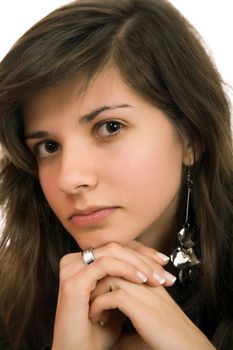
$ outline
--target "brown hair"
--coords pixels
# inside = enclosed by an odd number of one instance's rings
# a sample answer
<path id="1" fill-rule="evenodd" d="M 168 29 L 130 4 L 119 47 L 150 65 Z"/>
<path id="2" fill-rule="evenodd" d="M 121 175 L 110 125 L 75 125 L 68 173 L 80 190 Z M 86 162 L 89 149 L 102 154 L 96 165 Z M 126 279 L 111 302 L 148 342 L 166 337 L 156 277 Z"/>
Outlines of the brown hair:
<path id="1" fill-rule="evenodd" d="M 232 149 L 229 104 L 223 90 L 221 77 L 208 55 L 197 32 L 167 0 L 86 0 L 76 1 L 53 12 L 36 24 L 20 38 L 0 64 L 0 132 L 3 151 L 0 179 L 0 203 L 4 214 L 5 224 L 1 239 L 0 254 L 0 312 L 14 348 L 27 348 L 28 340 L 45 343 L 51 339 L 57 298 L 59 260 L 64 254 L 78 249 L 75 243 L 59 222 L 46 202 L 37 177 L 37 164 L 24 142 L 24 130 L 22 118 L 22 108 L 25 101 L 41 89 L 61 83 L 75 75 L 87 84 L 109 63 L 117 66 L 125 82 L 147 100 L 165 112 L 177 129 L 189 136 L 192 143 L 199 151 L 198 160 L 195 164 L 195 175 L 194 200 L 197 218 L 200 226 L 200 242 L 202 262 L 198 283 L 195 288 L 179 288 L 177 300 L 189 316 L 205 333 L 219 349 L 229 349 L 232 345 L 233 315 L 231 301 L 233 287 L 232 195 Z M 177 230 L 182 225 L 184 217 L 181 192 L 181 201 L 177 214 Z"/>

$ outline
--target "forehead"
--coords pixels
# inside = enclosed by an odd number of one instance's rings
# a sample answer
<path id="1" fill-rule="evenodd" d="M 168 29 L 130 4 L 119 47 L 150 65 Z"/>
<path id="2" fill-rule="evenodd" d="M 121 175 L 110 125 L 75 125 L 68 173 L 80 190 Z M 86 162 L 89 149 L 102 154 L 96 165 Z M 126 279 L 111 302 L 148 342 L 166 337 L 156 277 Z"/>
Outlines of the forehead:
<path id="1" fill-rule="evenodd" d="M 63 118 L 72 116 L 76 119 L 102 106 L 112 106 L 128 104 L 132 106 L 134 110 L 141 110 L 155 107 L 149 104 L 137 93 L 124 82 L 120 74 L 116 69 L 110 68 L 103 70 L 91 80 L 89 84 L 85 86 L 82 80 L 77 78 L 64 82 L 59 85 L 50 87 L 40 91 L 28 100 L 25 104 L 23 110 L 24 123 L 26 128 L 37 127 L 38 122 L 42 123 L 54 120 L 54 116 L 58 121 L 59 116 Z"/>
<path id="2" fill-rule="evenodd" d="M 33 96 L 28 99 L 24 105 L 24 112 L 37 112 L 45 108 L 49 110 L 52 106 L 57 108 L 59 110 L 61 106 L 67 102 L 76 101 L 80 104 L 80 108 L 83 103 L 88 109 L 88 105 L 92 106 L 105 101 L 110 102 L 114 99 L 121 99 L 125 96 L 132 98 L 133 92 L 124 82 L 118 72 L 113 69 L 108 69 L 103 71 L 91 80 L 86 88 L 83 88 L 84 85 L 82 80 L 78 78 L 71 79 L 56 86 L 52 86 L 44 89 L 38 92 Z"/>
<path id="3" fill-rule="evenodd" d="M 143 123 L 149 125 L 154 124 L 159 128 L 163 128 L 168 129 L 176 134 L 175 127 L 171 123 L 165 113 L 147 101 L 130 87 L 126 84 L 118 71 L 112 68 L 109 68 L 102 71 L 92 79 L 86 89 L 83 89 L 83 82 L 76 78 L 65 82 L 59 85 L 47 88 L 39 92 L 28 100 L 24 107 L 23 113 L 24 123 L 24 128 L 26 133 L 39 129 L 48 128 L 60 128 L 62 122 L 63 127 L 69 124 L 76 125 L 77 121 L 84 116 L 91 114 L 96 110 L 100 110 L 105 106 L 127 106 L 133 108 L 106 108 L 114 111 L 114 116 L 122 117 L 122 112 L 128 116 L 131 121 Z"/>
<path id="4" fill-rule="evenodd" d="M 154 133 L 161 133 L 169 137 L 174 136 L 180 138 L 175 127 L 171 122 L 165 113 L 147 101 L 125 83 L 118 71 L 112 69 L 104 70 L 93 79 L 90 82 L 86 89 L 82 90 L 83 84 L 76 78 L 62 83 L 62 84 L 44 89 L 28 100 L 25 105 L 23 113 L 25 134 L 27 135 L 39 130 L 57 131 L 60 133 L 66 130 L 76 130 L 77 122 L 89 115 L 95 114 L 95 110 L 102 110 L 102 107 L 111 107 L 105 109 L 114 110 L 113 116 L 121 118 L 123 114 L 133 125 L 140 126 L 141 129 L 145 129 Z M 125 108 L 110 108 L 117 106 Z"/>

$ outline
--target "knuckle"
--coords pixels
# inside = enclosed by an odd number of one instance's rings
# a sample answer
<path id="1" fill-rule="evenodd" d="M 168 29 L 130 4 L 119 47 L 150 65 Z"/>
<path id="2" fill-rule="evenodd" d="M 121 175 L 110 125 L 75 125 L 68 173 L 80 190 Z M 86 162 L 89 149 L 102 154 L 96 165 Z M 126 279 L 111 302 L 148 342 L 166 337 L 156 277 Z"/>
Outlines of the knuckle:
<path id="1" fill-rule="evenodd" d="M 110 252 L 110 253 L 114 253 L 118 250 L 116 249 L 119 249 L 119 244 L 115 242 L 111 242 L 107 244 L 107 247 Z"/>
<path id="2" fill-rule="evenodd" d="M 64 296 L 65 295 L 67 297 L 77 296 L 77 294 L 78 294 L 86 288 L 86 285 L 85 280 L 82 275 L 82 274 L 77 275 L 70 277 L 68 277 L 60 281 L 60 288 Z"/>
<path id="3" fill-rule="evenodd" d="M 60 283 L 60 287 L 62 291 L 63 295 L 68 296 L 72 296 L 70 295 L 74 294 L 75 288 L 76 290 L 75 285 L 73 279 L 69 278 L 65 280 L 62 280 Z"/>
<path id="4" fill-rule="evenodd" d="M 60 268 L 61 269 L 67 264 L 68 260 L 68 256 L 66 255 L 64 256 L 60 259 L 60 264 L 59 262 Z"/>
<path id="5" fill-rule="evenodd" d="M 78 256 L 77 253 L 69 253 L 71 254 L 67 254 L 63 256 L 60 260 L 59 265 L 60 265 L 60 269 L 64 267 L 65 266 L 71 262 L 69 261 L 73 261 L 74 257 L 77 257 Z"/>
<path id="6" fill-rule="evenodd" d="M 142 274 L 143 272 L 144 274 L 147 278 L 148 279 L 151 275 L 152 277 L 152 275 L 154 271 L 154 269 L 153 269 L 149 266 L 143 266 L 141 270 Z"/>
<path id="7" fill-rule="evenodd" d="M 99 257 L 101 258 L 97 258 L 99 259 L 95 261 L 95 265 L 100 268 L 102 269 L 103 268 L 106 266 L 106 257 L 104 256 Z"/>
<path id="8" fill-rule="evenodd" d="M 165 270 L 161 265 L 157 264 L 156 263 L 154 270 L 155 268 L 157 272 L 162 275 L 164 274 Z"/>
<path id="9" fill-rule="evenodd" d="M 143 270 L 142 272 L 144 271 L 148 273 L 152 272 L 154 268 L 154 266 L 147 261 L 141 260 L 140 263 L 141 264 L 137 267 L 140 268 Z"/>

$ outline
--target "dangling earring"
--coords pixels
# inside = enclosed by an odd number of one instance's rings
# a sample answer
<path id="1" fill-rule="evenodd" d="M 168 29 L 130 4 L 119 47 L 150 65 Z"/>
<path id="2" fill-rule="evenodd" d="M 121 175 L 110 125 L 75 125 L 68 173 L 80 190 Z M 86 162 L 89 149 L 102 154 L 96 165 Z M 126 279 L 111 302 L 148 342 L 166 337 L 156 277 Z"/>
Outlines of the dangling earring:
<path id="1" fill-rule="evenodd" d="M 178 247 L 172 253 L 170 257 L 172 262 L 174 266 L 180 269 L 178 277 L 182 284 L 186 285 L 192 282 L 192 275 L 194 266 L 200 265 L 200 262 L 198 248 L 193 240 L 198 239 L 199 227 L 198 223 L 196 221 L 192 200 L 192 195 L 193 181 L 191 177 L 191 171 L 190 167 L 188 167 L 186 180 L 187 190 L 186 213 L 185 222 L 182 228 L 178 233 Z"/>

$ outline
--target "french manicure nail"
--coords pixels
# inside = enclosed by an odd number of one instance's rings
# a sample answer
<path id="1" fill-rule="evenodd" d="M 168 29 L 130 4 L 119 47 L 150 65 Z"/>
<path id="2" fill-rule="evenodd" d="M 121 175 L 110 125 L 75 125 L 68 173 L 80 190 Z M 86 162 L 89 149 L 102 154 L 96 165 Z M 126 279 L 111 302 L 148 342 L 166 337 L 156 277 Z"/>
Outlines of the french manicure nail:
<path id="1" fill-rule="evenodd" d="M 155 272 L 153 272 L 153 276 L 155 280 L 161 284 L 163 284 L 165 282 L 165 278 L 161 277 L 160 275 Z"/>
<path id="2" fill-rule="evenodd" d="M 165 271 L 164 274 L 166 279 L 171 282 L 174 283 L 176 281 L 176 277 L 167 271 Z"/>
<path id="3" fill-rule="evenodd" d="M 147 278 L 142 272 L 138 271 L 137 270 L 137 275 L 144 283 L 147 282 Z"/>
<path id="4" fill-rule="evenodd" d="M 167 262 L 171 259 L 169 257 L 164 254 L 160 252 L 156 252 L 156 255 L 165 262 Z"/>

